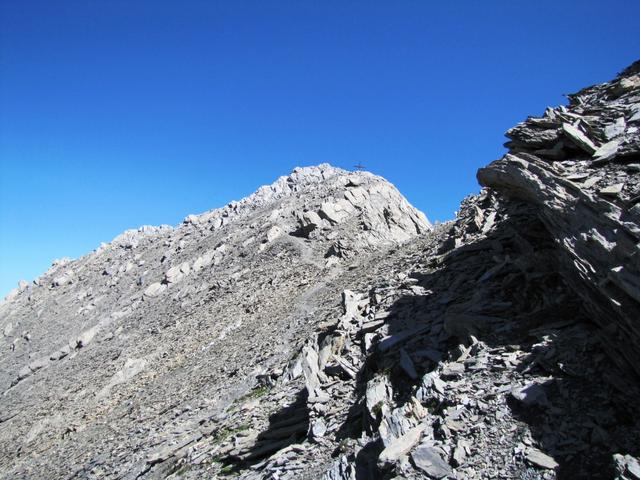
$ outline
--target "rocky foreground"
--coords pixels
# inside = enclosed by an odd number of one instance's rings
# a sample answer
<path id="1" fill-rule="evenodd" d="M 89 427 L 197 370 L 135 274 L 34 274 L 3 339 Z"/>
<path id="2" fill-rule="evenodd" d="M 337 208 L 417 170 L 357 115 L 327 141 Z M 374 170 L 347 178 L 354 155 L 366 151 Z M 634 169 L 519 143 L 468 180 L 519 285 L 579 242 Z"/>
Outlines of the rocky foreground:
<path id="1" fill-rule="evenodd" d="M 601 478 L 640 479 L 640 138 L 640 64 L 635 63 L 612 81 L 571 94 L 569 104 L 529 119 L 507 132 L 509 154 L 478 172 L 482 193 L 464 200 L 456 221 L 434 227 L 385 180 L 366 172 L 348 172 L 325 165 L 298 169 L 245 199 L 201 215 L 191 215 L 178 227 L 146 227 L 125 233 L 82 259 L 60 261 L 33 283 L 23 283 L 0 306 L 0 478 L 143 478 L 346 479 Z"/>

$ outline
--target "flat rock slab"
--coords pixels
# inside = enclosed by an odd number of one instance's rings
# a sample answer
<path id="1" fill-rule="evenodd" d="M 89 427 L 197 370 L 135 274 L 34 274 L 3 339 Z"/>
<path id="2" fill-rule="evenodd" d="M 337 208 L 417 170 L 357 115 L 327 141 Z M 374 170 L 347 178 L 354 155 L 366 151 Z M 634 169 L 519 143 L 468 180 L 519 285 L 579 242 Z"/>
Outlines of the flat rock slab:
<path id="1" fill-rule="evenodd" d="M 453 473 L 449 465 L 442 457 L 438 450 L 428 445 L 421 445 L 414 450 L 411 454 L 411 458 L 416 467 L 425 473 L 429 477 L 427 478 L 439 479 L 445 478 Z"/>
<path id="2" fill-rule="evenodd" d="M 562 126 L 563 131 L 569 139 L 571 139 L 574 144 L 591 155 L 595 153 L 597 149 L 596 145 L 582 132 L 579 129 L 572 125 L 567 123 L 563 123 Z"/>
<path id="3" fill-rule="evenodd" d="M 424 429 L 424 425 L 420 425 L 411 429 L 406 433 L 400 437 L 392 441 L 381 453 L 378 459 L 378 465 L 383 466 L 392 464 L 399 460 L 402 456 L 407 454 L 419 441 Z"/>
<path id="4" fill-rule="evenodd" d="M 526 456 L 526 460 L 533 465 L 541 468 L 548 469 L 556 469 L 559 465 L 554 458 L 536 449 L 530 449 Z"/>

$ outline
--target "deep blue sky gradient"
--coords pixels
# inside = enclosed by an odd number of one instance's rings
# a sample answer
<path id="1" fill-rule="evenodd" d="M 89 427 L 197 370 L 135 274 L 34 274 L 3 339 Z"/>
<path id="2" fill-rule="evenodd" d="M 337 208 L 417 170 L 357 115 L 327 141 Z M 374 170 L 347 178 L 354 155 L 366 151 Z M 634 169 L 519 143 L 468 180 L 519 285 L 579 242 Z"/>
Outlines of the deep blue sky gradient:
<path id="1" fill-rule="evenodd" d="M 451 219 L 462 197 L 478 190 L 474 171 L 503 154 L 504 131 L 527 116 L 542 113 L 545 106 L 564 103 L 563 94 L 610 78 L 638 57 L 640 4 L 637 0 L 448 1 L 242 1 L 0 0 L 0 296 L 22 279 L 31 280 L 47 269 L 54 258 L 83 255 L 126 229 L 146 224 L 176 224 L 189 213 L 199 213 L 242 197 L 297 166 L 328 162 L 348 169 L 358 162 L 391 181 L 432 220 Z"/>

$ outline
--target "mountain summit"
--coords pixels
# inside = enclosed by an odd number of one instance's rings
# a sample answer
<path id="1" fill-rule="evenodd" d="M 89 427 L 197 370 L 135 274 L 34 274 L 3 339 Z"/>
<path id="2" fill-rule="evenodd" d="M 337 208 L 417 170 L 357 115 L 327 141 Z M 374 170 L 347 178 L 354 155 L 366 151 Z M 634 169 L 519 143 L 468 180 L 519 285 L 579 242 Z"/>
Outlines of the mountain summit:
<path id="1" fill-rule="evenodd" d="M 0 307 L 4 352 L 0 358 L 0 383 L 3 426 L 12 428 L 0 430 L 0 444 L 7 447 L 0 462 L 20 476 L 60 478 L 101 452 L 110 468 L 103 474 L 116 477 L 144 465 L 158 446 L 174 440 L 176 428 L 189 432 L 219 415 L 253 386 L 258 376 L 285 365 L 299 344 L 320 322 L 321 299 L 339 297 L 345 271 L 367 261 L 368 255 L 430 231 L 432 225 L 386 180 L 367 172 L 349 172 L 325 164 L 297 169 L 244 199 L 199 215 L 189 215 L 180 226 L 145 227 L 125 232 L 81 259 L 56 261 L 44 275 L 12 292 Z M 174 412 L 188 408 L 178 419 Z M 10 445 L 22 445 L 14 451 Z"/>

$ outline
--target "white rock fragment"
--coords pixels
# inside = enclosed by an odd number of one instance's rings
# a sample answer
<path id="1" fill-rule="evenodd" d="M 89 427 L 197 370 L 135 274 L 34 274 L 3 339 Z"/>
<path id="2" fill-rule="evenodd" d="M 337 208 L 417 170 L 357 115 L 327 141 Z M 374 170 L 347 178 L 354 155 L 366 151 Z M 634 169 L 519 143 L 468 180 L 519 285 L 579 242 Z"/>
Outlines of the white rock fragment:
<path id="1" fill-rule="evenodd" d="M 76 344 L 76 348 L 80 348 L 85 347 L 90 344 L 95 337 L 99 330 L 99 326 L 97 325 L 93 327 L 86 330 L 79 335 L 77 337 L 75 341 Z"/>
<path id="2" fill-rule="evenodd" d="M 274 225 L 267 231 L 266 236 L 266 241 L 270 243 L 271 242 L 272 242 L 276 239 L 284 234 L 284 231 L 278 226 Z"/>
<path id="3" fill-rule="evenodd" d="M 148 363 L 146 359 L 142 358 L 137 359 L 135 358 L 128 358 L 126 361 L 122 369 L 116 372 L 102 390 L 98 394 L 98 399 L 106 396 L 113 387 L 128 381 L 143 371 L 144 371 Z"/>
<path id="4" fill-rule="evenodd" d="M 158 282 L 155 282 L 147 287 L 144 292 L 144 296 L 152 298 L 158 296 L 166 289 L 165 285 Z"/>
<path id="5" fill-rule="evenodd" d="M 606 126 L 604 130 L 604 134 L 607 139 L 612 139 L 621 135 L 625 132 L 626 126 L 626 122 L 624 117 L 618 117 L 615 122 Z"/>
<path id="6" fill-rule="evenodd" d="M 603 195 L 606 195 L 615 196 L 621 193 L 624 187 L 624 183 L 617 183 L 619 184 L 614 184 L 603 188 L 598 191 Z"/>
<path id="7" fill-rule="evenodd" d="M 549 403 L 543 386 L 536 383 L 532 383 L 520 388 L 515 388 L 511 390 L 511 395 L 517 400 L 526 406 L 538 406 L 543 407 L 548 406 Z"/>
<path id="8" fill-rule="evenodd" d="M 185 276 L 190 273 L 190 267 L 188 261 L 181 264 L 173 267 L 168 270 L 165 274 L 165 280 L 167 283 L 174 284 L 179 282 L 183 280 Z"/>
<path id="9" fill-rule="evenodd" d="M 581 131 L 573 125 L 567 123 L 563 123 L 562 128 L 564 132 L 567 136 L 577 146 L 581 148 L 589 154 L 593 154 L 597 149 L 596 145 Z"/>
<path id="10" fill-rule="evenodd" d="M 530 448 L 526 456 L 526 460 L 532 464 L 539 467 L 546 469 L 556 469 L 559 465 L 552 457 L 534 448 Z"/>
<path id="11" fill-rule="evenodd" d="M 419 441 L 425 426 L 421 424 L 411 429 L 406 433 L 400 437 L 392 441 L 380 454 L 378 458 L 378 465 L 383 468 L 387 465 L 392 464 L 399 460 L 401 456 L 406 455 Z"/>
<path id="12" fill-rule="evenodd" d="M 6 324 L 3 330 L 3 335 L 4 337 L 8 337 L 11 336 L 13 329 L 13 325 L 10 321 L 8 324 Z"/>
<path id="13" fill-rule="evenodd" d="M 68 271 L 63 274 L 53 279 L 53 286 L 58 287 L 67 285 L 72 283 L 73 281 L 73 273 L 72 271 Z"/>
<path id="14" fill-rule="evenodd" d="M 621 140 L 613 140 L 606 143 L 599 147 L 593 154 L 593 159 L 600 162 L 604 162 L 612 158 L 616 155 L 621 144 Z"/>

